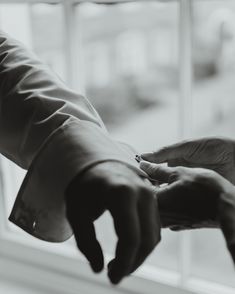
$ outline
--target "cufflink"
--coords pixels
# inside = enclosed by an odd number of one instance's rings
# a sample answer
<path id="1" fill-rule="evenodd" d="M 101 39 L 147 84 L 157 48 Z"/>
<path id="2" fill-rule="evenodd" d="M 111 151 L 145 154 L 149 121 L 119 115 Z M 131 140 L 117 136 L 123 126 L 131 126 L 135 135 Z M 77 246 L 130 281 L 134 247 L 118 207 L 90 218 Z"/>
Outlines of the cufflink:
<path id="1" fill-rule="evenodd" d="M 135 158 L 135 159 L 139 164 L 141 160 L 142 162 L 142 159 L 140 155 L 136 155 Z"/>

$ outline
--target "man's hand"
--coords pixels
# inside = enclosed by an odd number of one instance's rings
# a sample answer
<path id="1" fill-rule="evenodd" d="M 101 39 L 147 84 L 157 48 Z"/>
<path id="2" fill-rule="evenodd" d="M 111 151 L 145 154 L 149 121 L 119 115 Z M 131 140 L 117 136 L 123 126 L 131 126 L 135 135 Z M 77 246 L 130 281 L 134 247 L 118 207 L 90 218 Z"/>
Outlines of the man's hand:
<path id="1" fill-rule="evenodd" d="M 115 258 L 108 264 L 108 275 L 112 283 L 117 284 L 124 277 L 137 269 L 151 252 L 160 240 L 160 224 L 156 200 L 154 194 L 145 182 L 133 171 L 122 163 L 116 162 L 108 162 L 99 164 L 85 172 L 82 176 L 75 178 L 66 191 L 67 217 L 72 227 L 78 247 L 88 260 L 92 268 L 96 272 L 103 270 L 103 255 L 101 247 L 97 240 L 93 222 L 102 215 L 106 209 L 112 214 L 115 229 L 118 239 Z"/>
<path id="2" fill-rule="evenodd" d="M 186 141 L 169 146 L 163 148 L 158 151 L 149 153 L 145 153 L 140 156 L 145 160 L 155 163 L 160 163 L 167 162 L 169 166 L 201 167 L 202 168 L 212 169 L 221 175 L 234 184 L 235 184 L 235 143 L 233 140 L 222 138 L 204 138 L 198 140 Z"/>
<path id="3" fill-rule="evenodd" d="M 235 264 L 235 187 L 227 180 L 212 170 L 208 170 L 200 168 L 170 167 L 165 167 L 147 162 L 142 161 L 139 166 L 154 179 L 159 179 L 163 182 L 168 184 L 167 186 L 160 188 L 157 195 L 159 203 L 159 210 L 161 214 L 165 212 L 171 215 L 177 214 L 182 216 L 182 225 L 175 226 L 171 229 L 177 230 L 194 228 L 218 226 L 222 229 L 227 245 L 234 262 Z"/>

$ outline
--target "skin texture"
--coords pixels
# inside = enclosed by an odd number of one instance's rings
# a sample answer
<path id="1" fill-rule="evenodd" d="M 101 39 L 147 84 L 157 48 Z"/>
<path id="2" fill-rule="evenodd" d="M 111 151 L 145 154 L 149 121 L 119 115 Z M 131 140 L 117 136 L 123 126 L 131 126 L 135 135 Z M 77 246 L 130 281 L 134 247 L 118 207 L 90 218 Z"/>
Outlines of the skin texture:
<path id="1" fill-rule="evenodd" d="M 143 161 L 142 161 L 139 166 L 154 179 L 158 179 L 163 183 L 169 184 L 159 189 L 157 195 L 159 203 L 159 209 L 164 211 L 164 203 L 166 203 L 166 210 L 172 205 L 174 210 L 178 210 L 179 215 L 186 215 L 186 222 L 181 226 L 173 226 L 173 230 L 178 230 L 204 227 L 211 223 L 221 228 L 225 238 L 228 249 L 235 264 L 235 187 L 227 180 L 214 171 L 206 169 L 198 168 L 174 167 L 168 167 Z M 192 219 L 189 221 L 190 215 Z"/>
<path id="2" fill-rule="evenodd" d="M 66 192 L 66 196 L 67 216 L 73 230 L 78 247 L 88 260 L 94 272 L 100 272 L 104 266 L 104 260 L 101 246 L 96 238 L 94 222 L 97 219 L 103 214 L 105 210 L 109 211 L 113 219 L 114 227 L 118 238 L 115 257 L 108 265 L 108 277 L 113 284 L 119 283 L 123 277 L 128 275 L 139 267 L 160 241 L 160 223 L 156 198 L 150 186 L 133 171 L 122 163 L 116 162 L 105 162 L 97 165 L 91 168 L 82 175 L 75 178 L 69 186 Z"/>
<path id="3" fill-rule="evenodd" d="M 204 168 L 214 170 L 235 185 L 235 143 L 233 140 L 226 138 L 213 137 L 211 138 L 205 138 L 194 140 L 185 141 L 165 147 L 155 152 L 151 152 L 142 154 L 141 157 L 145 160 L 154 163 L 162 163 L 166 162 L 170 166 L 174 166 L 197 167 Z"/>
<path id="4" fill-rule="evenodd" d="M 141 161 L 140 166 L 151 178 L 160 180 L 160 182 L 169 185 L 164 185 L 159 188 L 157 193 L 158 203 L 163 228 L 164 227 L 169 227 L 173 230 L 178 230 L 209 227 L 218 227 L 217 210 L 218 191 L 214 188 L 214 183 L 219 175 L 212 171 L 198 168 L 173 167 L 175 168 L 150 163 L 145 161 Z M 171 216 L 169 222 L 167 216 Z"/>

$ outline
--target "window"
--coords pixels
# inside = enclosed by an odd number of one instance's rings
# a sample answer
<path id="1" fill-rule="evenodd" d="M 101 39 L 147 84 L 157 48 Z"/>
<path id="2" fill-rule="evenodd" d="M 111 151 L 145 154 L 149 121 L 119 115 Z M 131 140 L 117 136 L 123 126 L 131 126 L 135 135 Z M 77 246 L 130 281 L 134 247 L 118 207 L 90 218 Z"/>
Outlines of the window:
<path id="1" fill-rule="evenodd" d="M 103 6 L 89 3 L 80 4 L 76 6 L 76 20 L 82 31 L 82 39 L 83 51 L 90 54 L 84 56 L 84 66 L 93 69 L 92 73 L 86 71 L 85 83 L 86 95 L 93 103 L 100 114 L 112 135 L 130 144 L 138 150 L 144 150 L 165 144 L 177 138 L 178 118 L 177 102 L 178 98 L 177 62 L 173 61 L 170 52 L 161 64 L 155 64 L 154 61 L 158 51 L 162 54 L 163 48 L 177 48 L 175 42 L 178 31 L 178 3 L 174 2 L 163 5 L 156 3 L 134 3 L 114 5 L 103 10 Z M 179 270 L 179 236 L 175 234 L 164 232 L 163 242 L 149 260 L 149 264 L 153 266 L 158 265 L 166 269 Z M 94 84 L 93 77 L 96 72 L 102 76 L 103 66 L 110 69 L 109 82 L 103 86 Z M 161 44 L 155 44 L 156 52 L 150 50 L 153 37 L 153 31 L 162 26 L 167 37 L 161 39 Z M 114 253 L 113 231 L 110 224 L 110 234 L 102 234 L 102 227 L 99 231 L 102 235 L 103 243 L 108 245 L 108 253 Z M 146 129 L 154 129 L 156 124 L 156 134 L 144 135 Z M 97 57 L 97 62 L 90 58 L 91 50 Z M 166 132 L 157 131 L 158 126 L 164 125 Z M 174 125 L 167 119 L 171 115 Z"/>
<path id="2" fill-rule="evenodd" d="M 193 49 L 192 53 L 193 59 L 194 78 L 193 91 L 193 136 L 209 136 L 213 135 L 222 136 L 235 137 L 234 111 L 235 107 L 234 93 L 235 89 L 234 85 L 235 62 L 234 57 L 235 43 L 235 5 L 234 1 L 226 1 L 197 1 L 193 3 Z M 209 280 L 230 285 L 234 287 L 235 283 L 233 265 L 225 248 L 222 234 L 216 230 L 207 230 L 203 232 L 195 232 L 192 236 L 192 252 L 194 252 L 192 259 L 192 275 L 199 277 L 205 277 Z"/>
<path id="3" fill-rule="evenodd" d="M 103 1 L 53 0 L 50 5 L 36 0 L 22 1 L 18 0 L 9 4 L 0 0 L 0 28 L 8 32 L 34 50 L 58 75 L 75 89 L 85 94 L 101 115 L 112 136 L 128 143 L 140 151 L 152 150 L 186 137 L 219 134 L 227 135 L 233 138 L 233 121 L 234 65 L 235 5 L 232 0 L 203 0 L 139 1 L 128 3 L 121 1 L 114 5 L 105 5 Z M 4 256 L 2 264 L 7 268 L 4 272 L 0 269 L 0 276 L 14 277 L 18 280 L 52 292 L 74 293 L 78 290 L 82 293 L 92 293 L 91 286 L 96 291 L 111 293 L 112 289 L 104 287 L 107 279 L 103 276 L 95 277 L 86 266 L 83 258 L 77 252 L 72 239 L 64 244 L 49 244 L 33 239 L 6 221 L 16 194 L 25 172 L 1 157 L 3 196 L 0 200 L 2 210 L 0 216 L 0 255 Z M 232 293 L 235 287 L 233 266 L 220 233 L 216 230 L 174 233 L 164 229 L 162 233 L 162 242 L 134 277 L 124 282 L 120 290 L 113 290 L 122 293 L 132 290 L 136 293 L 216 293 Z M 98 235 L 108 255 L 112 255 L 116 238 L 114 234 L 110 217 L 107 213 L 97 223 Z"/>

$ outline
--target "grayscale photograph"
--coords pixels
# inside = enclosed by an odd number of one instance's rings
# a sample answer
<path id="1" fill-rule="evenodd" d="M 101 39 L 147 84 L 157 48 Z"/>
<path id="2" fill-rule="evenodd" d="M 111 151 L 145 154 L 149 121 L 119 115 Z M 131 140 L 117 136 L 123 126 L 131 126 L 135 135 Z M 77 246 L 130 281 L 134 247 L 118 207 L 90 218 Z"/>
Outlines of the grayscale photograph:
<path id="1" fill-rule="evenodd" d="M 235 294 L 235 0 L 0 0 L 0 293 L 13 294 Z"/>

